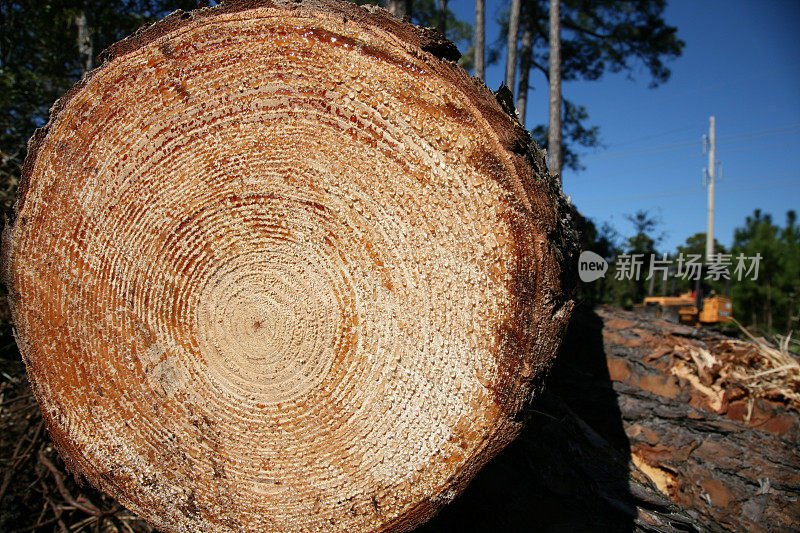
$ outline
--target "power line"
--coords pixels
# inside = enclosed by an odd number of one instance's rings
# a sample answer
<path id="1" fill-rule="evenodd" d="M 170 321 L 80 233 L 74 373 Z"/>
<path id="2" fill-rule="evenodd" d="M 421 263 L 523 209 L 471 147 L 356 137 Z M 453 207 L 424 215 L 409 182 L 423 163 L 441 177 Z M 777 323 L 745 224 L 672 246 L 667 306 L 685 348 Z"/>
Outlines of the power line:
<path id="1" fill-rule="evenodd" d="M 676 151 L 694 145 L 699 144 L 699 139 L 694 139 L 679 142 L 652 146 L 628 150 L 614 151 L 597 154 L 589 154 L 583 157 L 588 158 L 596 157 L 596 160 L 608 160 L 647 155 L 653 155 L 661 152 Z M 770 137 L 793 134 L 791 130 L 800 128 L 800 123 L 762 130 L 756 130 L 728 135 L 724 137 L 720 137 L 718 144 L 741 142 Z"/>
<path id="2" fill-rule="evenodd" d="M 581 176 L 569 179 L 567 184 L 579 182 L 594 181 L 608 178 L 628 175 L 636 173 L 642 170 L 663 167 L 680 162 L 703 157 L 703 153 L 694 155 L 684 156 L 657 163 L 652 164 L 603 175 L 597 176 Z M 731 155 L 735 155 L 744 152 L 755 150 L 762 150 L 774 148 L 778 148 L 799 145 L 800 141 L 795 142 L 760 145 L 736 149 Z M 730 182 L 731 180 L 725 178 L 724 182 Z"/>
<path id="3" fill-rule="evenodd" d="M 765 134 L 764 136 L 771 136 L 783 134 L 787 130 L 796 129 L 800 128 L 800 123 L 796 123 L 789 125 L 767 129 L 728 135 L 719 137 L 719 140 L 728 140 L 746 136 L 757 136 L 759 137 Z"/>
<path id="4" fill-rule="evenodd" d="M 631 138 L 618 142 L 613 143 L 611 146 L 615 147 L 636 144 L 641 141 L 654 139 L 655 138 L 659 138 L 671 134 L 691 130 L 698 130 L 698 125 L 694 123 L 693 124 L 670 130 L 650 135 L 645 137 Z"/>
<path id="5" fill-rule="evenodd" d="M 623 104 L 615 107 L 607 108 L 606 111 L 614 111 L 622 109 L 629 110 L 641 108 L 659 102 L 664 102 L 677 99 L 692 94 L 709 90 L 715 90 L 732 85 L 740 85 L 742 81 L 758 78 L 762 78 L 774 72 L 784 72 L 800 65 L 800 61 L 792 64 L 778 68 L 771 68 L 754 71 L 740 77 L 723 82 L 697 87 L 671 95 L 666 95 L 660 98 L 653 98 L 635 105 Z"/>
<path id="6" fill-rule="evenodd" d="M 789 131 L 770 133 L 766 133 L 758 135 L 743 136 L 739 138 L 726 140 L 721 142 L 720 144 L 730 145 L 745 142 L 750 142 L 769 138 L 785 136 L 791 136 L 795 135 L 800 134 L 800 130 L 795 132 Z"/>
<path id="7" fill-rule="evenodd" d="M 694 187 L 690 189 L 684 189 L 676 191 L 629 196 L 597 198 L 591 198 L 584 201 L 584 203 L 601 202 L 614 202 L 650 199 L 701 194 L 705 191 Z M 780 180 L 780 181 L 769 183 L 762 183 L 756 186 L 752 186 L 733 188 L 725 188 L 716 192 L 723 193 L 769 189 L 780 187 L 791 187 L 800 186 L 800 181 L 796 180 Z M 751 181 L 761 179 L 766 176 L 747 177 L 746 181 Z M 735 181 L 745 181 L 745 178 L 740 178 Z M 797 173 L 792 177 L 800 177 Z"/>
<path id="8" fill-rule="evenodd" d="M 640 171 L 670 165 L 679 162 L 703 157 L 703 154 L 696 154 L 694 155 L 686 156 L 648 165 L 626 170 L 598 176 L 584 176 L 572 179 L 570 182 L 592 180 L 592 181 L 629 174 Z"/>
<path id="9" fill-rule="evenodd" d="M 749 146 L 742 148 L 737 148 L 732 151 L 725 152 L 731 156 L 737 155 L 743 152 L 776 148 L 779 148 L 791 146 L 796 146 L 800 144 L 800 140 L 792 142 L 786 143 L 775 143 L 759 145 Z"/>
<path id="10" fill-rule="evenodd" d="M 699 139 L 694 139 L 692 140 L 680 142 L 635 149 L 607 152 L 603 154 L 597 154 L 598 158 L 602 160 L 614 159 L 644 155 L 650 155 L 664 151 L 671 151 L 695 145 L 699 143 Z M 590 154 L 583 157 L 592 157 L 596 154 Z"/>
<path id="11" fill-rule="evenodd" d="M 794 173 L 783 173 L 781 174 L 776 174 L 764 175 L 753 177 L 739 178 L 727 179 L 723 182 L 727 183 L 750 182 L 755 179 L 781 178 L 789 178 L 800 177 L 800 174 Z"/>

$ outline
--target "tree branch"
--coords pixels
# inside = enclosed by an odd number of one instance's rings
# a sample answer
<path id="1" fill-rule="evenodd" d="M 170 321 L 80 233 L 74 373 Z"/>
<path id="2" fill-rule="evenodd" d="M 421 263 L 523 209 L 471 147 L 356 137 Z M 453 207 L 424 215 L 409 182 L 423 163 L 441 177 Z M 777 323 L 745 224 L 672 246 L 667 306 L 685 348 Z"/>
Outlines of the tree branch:
<path id="1" fill-rule="evenodd" d="M 568 20 L 563 20 L 562 23 L 563 27 L 589 35 L 596 38 L 604 40 L 609 39 L 614 39 L 613 34 L 608 34 L 604 35 L 588 29 L 579 25 Z"/>
<path id="2" fill-rule="evenodd" d="M 539 70 L 544 73 L 545 77 L 549 80 L 549 69 L 545 66 L 542 65 L 531 58 L 530 62 L 532 66 L 536 67 Z"/>

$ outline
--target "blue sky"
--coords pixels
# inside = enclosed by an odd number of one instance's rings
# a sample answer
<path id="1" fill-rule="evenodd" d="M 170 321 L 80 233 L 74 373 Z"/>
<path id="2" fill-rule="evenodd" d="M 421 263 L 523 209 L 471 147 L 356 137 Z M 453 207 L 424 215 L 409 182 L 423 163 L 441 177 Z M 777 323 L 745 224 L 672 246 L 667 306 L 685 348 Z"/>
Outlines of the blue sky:
<path id="1" fill-rule="evenodd" d="M 692 234 L 706 231 L 706 194 L 701 177 L 708 158 L 703 155 L 701 137 L 708 132 L 709 115 L 716 116 L 717 160 L 722 162 L 722 180 L 717 184 L 715 236 L 724 246 L 731 246 L 734 230 L 758 207 L 783 225 L 788 209 L 800 210 L 800 0 L 684 0 L 670 3 L 665 14 L 666 23 L 677 27 L 679 36 L 686 44 L 683 55 L 668 64 L 673 72 L 669 81 L 654 89 L 647 88 L 651 79 L 643 69 L 632 73 L 633 81 L 626 74 L 608 75 L 598 81 L 564 83 L 563 96 L 587 107 L 591 124 L 599 125 L 603 148 L 583 152 L 583 172 L 564 171 L 564 189 L 582 213 L 598 223 L 609 222 L 625 237 L 634 231 L 624 216 L 643 208 L 660 220 L 664 239 L 659 248 L 670 252 Z M 533 73 L 527 121 L 530 126 L 547 122 L 547 82 L 543 76 Z M 487 43 L 494 44 L 500 32 L 496 21 L 510 1 L 487 1 Z M 495 90 L 503 79 L 505 57 L 487 68 L 487 85 Z M 450 0 L 459 19 L 474 23 L 473 1 Z"/>

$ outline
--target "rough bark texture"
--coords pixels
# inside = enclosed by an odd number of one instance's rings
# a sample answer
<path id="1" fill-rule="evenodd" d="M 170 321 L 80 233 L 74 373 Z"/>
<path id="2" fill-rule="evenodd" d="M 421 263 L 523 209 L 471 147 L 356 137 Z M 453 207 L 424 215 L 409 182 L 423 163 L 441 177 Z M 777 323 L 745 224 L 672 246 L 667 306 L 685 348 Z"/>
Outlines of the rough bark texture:
<path id="1" fill-rule="evenodd" d="M 512 0 L 509 15 L 507 43 L 507 57 L 505 75 L 505 85 L 513 92 L 515 84 L 515 75 L 517 67 L 517 46 L 522 0 Z"/>
<path id="2" fill-rule="evenodd" d="M 607 346 L 607 364 L 614 389 L 619 396 L 620 411 L 630 444 L 632 462 L 649 476 L 663 493 L 688 510 L 701 523 L 714 530 L 787 531 L 800 526 L 800 453 L 796 447 L 800 436 L 800 415 L 794 405 L 781 398 L 748 398 L 735 384 L 727 384 L 719 394 L 705 382 L 702 367 L 698 373 L 689 351 L 703 349 L 723 360 L 729 340 L 718 333 L 670 324 L 659 320 L 648 321 L 617 311 L 601 310 L 600 314 L 605 320 L 604 338 Z"/>
<path id="3" fill-rule="evenodd" d="M 12 222 L 4 232 L 4 270 L 19 345 L 50 436 L 68 466 L 164 531 L 402 531 L 415 527 L 456 496 L 482 466 L 520 432 L 517 415 L 552 362 L 572 306 L 574 243 L 565 201 L 528 136 L 487 88 L 454 64 L 459 52 L 437 33 L 410 26 L 382 11 L 329 0 L 300 2 L 235 2 L 169 17 L 106 50 L 103 65 L 88 75 L 54 106 L 49 124 L 32 138 Z"/>
<path id="4" fill-rule="evenodd" d="M 485 0 L 475 0 L 474 49 L 475 76 L 484 82 L 485 78 Z"/>
<path id="5" fill-rule="evenodd" d="M 552 173 L 560 176 L 562 169 L 562 131 L 561 116 L 562 106 L 561 83 L 561 45 L 560 0 L 550 0 L 549 13 L 549 106 L 548 145 L 548 159 L 549 167 Z"/>
<path id="6" fill-rule="evenodd" d="M 461 497 L 418 531 L 425 533 L 456 531 L 639 531 L 643 532 L 712 531 L 794 531 L 800 523 L 800 460 L 797 443 L 800 420 L 796 408 L 779 399 L 757 399 L 748 420 L 742 400 L 731 386 L 724 404 L 711 406 L 705 394 L 679 371 L 685 346 L 698 346 L 719 354 L 718 345 L 727 340 L 719 334 L 642 318 L 615 308 L 577 309 L 559 356 L 545 389 L 526 411 L 531 417 L 520 437 L 484 468 Z"/>

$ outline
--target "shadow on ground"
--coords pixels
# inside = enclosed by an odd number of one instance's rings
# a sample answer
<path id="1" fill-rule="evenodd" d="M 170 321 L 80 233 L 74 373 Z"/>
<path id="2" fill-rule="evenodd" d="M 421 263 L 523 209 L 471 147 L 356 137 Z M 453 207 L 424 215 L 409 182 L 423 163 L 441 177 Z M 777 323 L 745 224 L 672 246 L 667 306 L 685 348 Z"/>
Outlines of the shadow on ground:
<path id="1" fill-rule="evenodd" d="M 615 393 L 607 370 L 602 333 L 602 320 L 588 307 L 576 309 L 560 354 L 543 391 L 528 409 L 529 420 L 521 435 L 492 461 L 482 469 L 463 494 L 417 531 L 421 533 L 503 531 L 507 532 L 538 531 L 633 531 L 636 508 L 628 483 L 629 447 Z"/>

